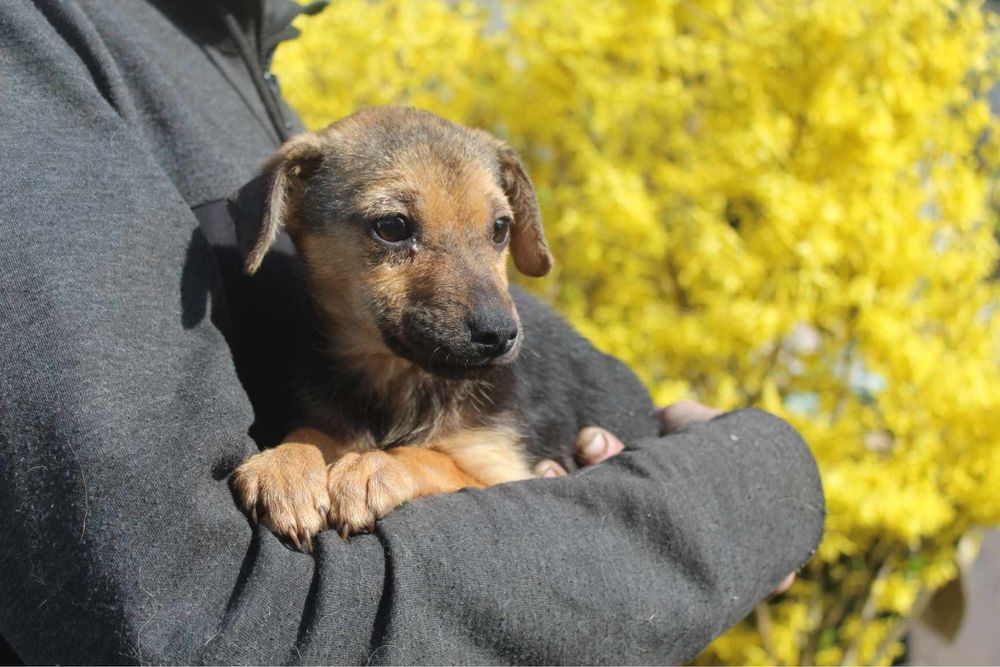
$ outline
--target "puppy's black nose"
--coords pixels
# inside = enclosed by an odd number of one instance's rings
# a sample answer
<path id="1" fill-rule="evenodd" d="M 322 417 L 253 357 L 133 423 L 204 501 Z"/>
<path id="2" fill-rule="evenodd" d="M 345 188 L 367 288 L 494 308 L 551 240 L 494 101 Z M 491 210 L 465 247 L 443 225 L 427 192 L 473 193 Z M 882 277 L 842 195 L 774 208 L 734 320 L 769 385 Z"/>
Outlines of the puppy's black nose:
<path id="1" fill-rule="evenodd" d="M 497 357 L 506 353 L 514 347 L 518 334 L 518 324 L 508 313 L 501 311 L 486 311 L 473 314 L 468 323 L 472 343 L 477 352 L 484 356 Z"/>

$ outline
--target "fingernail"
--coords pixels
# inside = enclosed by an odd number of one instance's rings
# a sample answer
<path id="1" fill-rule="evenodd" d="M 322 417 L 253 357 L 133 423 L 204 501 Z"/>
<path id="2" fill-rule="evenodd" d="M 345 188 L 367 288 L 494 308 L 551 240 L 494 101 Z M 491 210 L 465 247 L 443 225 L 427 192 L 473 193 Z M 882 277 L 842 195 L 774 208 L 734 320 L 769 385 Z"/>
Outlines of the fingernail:
<path id="1" fill-rule="evenodd" d="M 582 446 L 582 455 L 589 460 L 596 460 L 600 458 L 607 452 L 608 446 L 607 438 L 601 432 L 597 432 Z"/>

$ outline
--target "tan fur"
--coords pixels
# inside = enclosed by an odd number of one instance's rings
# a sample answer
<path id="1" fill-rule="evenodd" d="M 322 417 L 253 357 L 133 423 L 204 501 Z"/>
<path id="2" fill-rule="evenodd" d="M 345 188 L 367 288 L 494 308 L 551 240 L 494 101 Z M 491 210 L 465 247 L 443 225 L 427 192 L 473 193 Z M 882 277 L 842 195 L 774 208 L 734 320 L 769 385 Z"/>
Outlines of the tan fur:
<path id="1" fill-rule="evenodd" d="M 260 521 L 277 534 L 291 540 L 297 547 L 311 549 L 311 535 L 326 527 L 330 503 L 327 485 L 327 466 L 350 450 L 351 446 L 341 443 L 314 429 L 298 429 L 287 436 L 281 445 L 261 452 L 251 457 L 235 470 L 232 480 L 233 488 L 244 509 L 254 522 Z"/>
<path id="2" fill-rule="evenodd" d="M 329 473 L 329 495 L 331 499 L 330 523 L 339 527 L 345 540 L 349 534 L 373 529 L 374 522 L 405 502 L 419 497 L 454 491 L 468 487 L 482 487 L 483 485 L 460 469 L 450 457 L 440 452 L 414 447 L 401 447 L 392 449 L 347 454 L 331 467 Z"/>
<path id="3" fill-rule="evenodd" d="M 523 455 L 522 438 L 513 425 L 501 425 L 497 426 L 467 429 L 442 437 L 428 444 L 429 448 L 445 453 L 466 473 L 485 486 L 528 479 L 534 476 Z"/>
<path id="4" fill-rule="evenodd" d="M 361 252 L 355 248 L 357 240 L 350 234 L 338 234 L 335 229 L 325 234 L 301 234 L 295 238 L 315 302 L 328 328 L 332 330 L 335 322 L 339 337 L 330 340 L 331 350 L 337 357 L 354 361 L 359 368 L 371 369 L 380 375 L 379 370 L 395 375 L 411 364 L 392 353 L 383 343 L 376 325 L 370 314 L 369 304 L 371 297 L 365 276 L 366 269 L 361 260 Z M 384 365 L 389 368 L 380 369 Z"/>

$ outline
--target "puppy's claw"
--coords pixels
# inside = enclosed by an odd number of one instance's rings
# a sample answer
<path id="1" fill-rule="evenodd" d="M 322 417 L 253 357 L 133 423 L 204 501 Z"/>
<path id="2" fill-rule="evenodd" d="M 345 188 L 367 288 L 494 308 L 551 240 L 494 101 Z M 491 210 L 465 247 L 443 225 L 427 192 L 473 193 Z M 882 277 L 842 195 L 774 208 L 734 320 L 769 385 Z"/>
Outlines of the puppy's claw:
<path id="1" fill-rule="evenodd" d="M 341 539 L 342 538 L 345 543 L 349 543 L 350 530 L 349 526 L 345 525 L 341 528 L 340 534 Z"/>
<path id="2" fill-rule="evenodd" d="M 257 507 L 255 506 L 251 508 L 250 515 L 250 519 L 252 526 L 256 528 L 259 524 L 258 517 Z"/>
<path id="3" fill-rule="evenodd" d="M 289 532 L 289 538 L 297 550 L 301 551 L 302 549 L 300 541 L 296 531 Z"/>

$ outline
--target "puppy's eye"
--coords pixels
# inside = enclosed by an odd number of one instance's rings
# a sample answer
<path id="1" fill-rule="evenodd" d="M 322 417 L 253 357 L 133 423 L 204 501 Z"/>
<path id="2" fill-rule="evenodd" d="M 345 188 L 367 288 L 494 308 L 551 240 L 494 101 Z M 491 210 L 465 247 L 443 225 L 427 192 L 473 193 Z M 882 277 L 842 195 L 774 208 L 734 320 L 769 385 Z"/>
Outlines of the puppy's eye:
<path id="1" fill-rule="evenodd" d="M 507 240 L 511 221 L 506 217 L 501 217 L 494 221 L 492 235 L 492 239 L 495 244 L 500 245 L 504 244 Z"/>
<path id="2" fill-rule="evenodd" d="M 388 243 L 394 244 L 402 242 L 410 238 L 413 233 L 412 227 L 409 221 L 404 217 L 400 215 L 394 215 L 376 220 L 373 224 L 373 231 L 378 238 Z"/>

